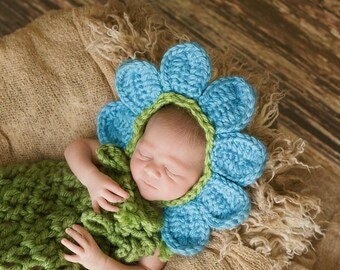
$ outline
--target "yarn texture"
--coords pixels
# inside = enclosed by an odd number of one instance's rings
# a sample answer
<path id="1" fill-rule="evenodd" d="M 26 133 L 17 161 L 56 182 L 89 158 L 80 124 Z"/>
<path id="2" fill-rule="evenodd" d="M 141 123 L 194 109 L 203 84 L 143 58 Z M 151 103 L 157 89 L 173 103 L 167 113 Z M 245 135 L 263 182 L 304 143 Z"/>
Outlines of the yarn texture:
<path id="1" fill-rule="evenodd" d="M 242 132 L 250 121 L 255 109 L 256 98 L 255 91 L 242 77 L 229 77 L 221 78 L 209 84 L 211 76 L 211 66 L 209 56 L 201 46 L 195 43 L 183 43 L 170 48 L 164 55 L 159 68 L 147 61 L 135 60 L 126 61 L 117 69 L 115 82 L 120 101 L 110 103 L 101 110 L 97 120 L 97 129 L 98 137 L 101 143 L 111 143 L 125 150 L 126 155 L 131 156 L 148 120 L 158 109 L 167 104 L 173 104 L 187 109 L 196 119 L 205 132 L 207 142 L 205 162 L 203 174 L 196 184 L 182 197 L 171 201 L 158 202 L 164 207 L 163 225 L 161 230 L 162 240 L 172 252 L 184 255 L 193 255 L 202 250 L 207 243 L 212 229 L 230 229 L 240 224 L 248 217 L 251 205 L 249 197 L 244 187 L 253 183 L 262 174 L 267 156 L 265 146 L 257 139 Z"/>
<path id="2" fill-rule="evenodd" d="M 160 248 L 161 252 L 161 258 L 165 260 L 171 256 L 171 252 L 162 246 L 160 234 L 162 223 L 162 213 L 159 207 L 145 200 L 141 197 L 135 184 L 131 177 L 129 167 L 129 160 L 123 152 L 112 145 L 102 145 L 97 152 L 98 158 L 102 165 L 101 170 L 114 179 L 130 194 L 129 198 L 119 205 L 120 211 L 116 213 L 102 211 L 101 215 L 93 212 L 89 195 L 86 189 L 74 176 L 64 161 L 44 161 L 32 164 L 7 166 L 0 168 L 0 196 L 1 200 L 0 211 L 0 269 L 29 269 L 35 267 L 40 267 L 44 269 L 79 269 L 79 265 L 69 263 L 62 257 L 62 253 L 70 253 L 60 243 L 61 239 L 66 236 L 65 229 L 75 223 L 82 224 L 88 229 L 104 252 L 110 256 L 128 263 L 138 261 L 141 257 L 154 254 L 155 249 Z"/>

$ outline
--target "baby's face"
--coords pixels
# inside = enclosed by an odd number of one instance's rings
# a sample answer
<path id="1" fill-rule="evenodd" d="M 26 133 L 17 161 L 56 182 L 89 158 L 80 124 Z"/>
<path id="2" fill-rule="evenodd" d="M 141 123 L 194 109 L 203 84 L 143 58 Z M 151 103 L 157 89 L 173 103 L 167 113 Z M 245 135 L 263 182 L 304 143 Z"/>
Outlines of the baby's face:
<path id="1" fill-rule="evenodd" d="M 143 198 L 151 201 L 156 200 L 171 200 L 176 199 L 184 195 L 198 180 L 202 174 L 204 165 L 205 149 L 205 145 L 194 145 L 187 142 L 180 134 L 169 127 L 156 122 L 153 122 L 148 124 L 143 135 L 139 140 L 137 144 L 134 152 L 131 158 L 130 166 L 132 175 L 136 183 Z"/>

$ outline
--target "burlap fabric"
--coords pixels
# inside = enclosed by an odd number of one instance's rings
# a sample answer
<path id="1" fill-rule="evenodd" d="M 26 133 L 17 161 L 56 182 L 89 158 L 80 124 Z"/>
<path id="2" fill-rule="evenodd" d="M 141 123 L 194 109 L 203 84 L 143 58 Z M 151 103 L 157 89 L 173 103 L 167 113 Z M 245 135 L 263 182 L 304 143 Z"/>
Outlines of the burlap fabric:
<path id="1" fill-rule="evenodd" d="M 64 149 L 69 142 L 80 137 L 95 137 L 95 118 L 100 108 L 109 101 L 116 98 L 113 82 L 116 68 L 125 59 L 138 57 L 158 64 L 167 47 L 189 38 L 177 33 L 167 26 L 163 20 L 154 15 L 146 8 L 138 6 L 138 1 L 123 2 L 118 0 L 105 7 L 98 6 L 49 12 L 13 34 L 1 38 L 0 43 L 0 116 L 0 164 L 38 160 L 49 158 L 62 158 Z M 297 157 L 303 152 L 303 142 L 299 140 L 290 140 L 272 126 L 278 115 L 277 105 L 282 96 L 272 84 L 261 75 L 253 74 L 251 67 L 246 67 L 229 53 L 222 54 L 208 50 L 209 54 L 213 56 L 213 77 L 233 75 L 243 75 L 258 89 L 259 99 L 256 115 L 246 131 L 262 140 L 268 148 L 269 158 L 264 175 L 256 184 L 249 188 L 253 204 L 253 208 L 249 219 L 240 227 L 230 231 L 214 232 L 209 245 L 203 252 L 193 257 L 176 256 L 167 264 L 166 269 L 281 269 L 290 264 L 294 256 L 303 254 L 312 249 L 310 239 L 317 234 L 321 235 L 320 228 L 313 221 L 320 210 L 317 201 L 299 194 L 286 191 L 282 187 L 286 179 L 295 179 L 300 177 L 299 170 L 304 167 Z M 311 261 L 315 261 L 315 256 L 310 251 Z"/>
<path id="2" fill-rule="evenodd" d="M 99 107 L 114 97 L 112 89 L 96 63 L 92 60 L 84 47 L 78 31 L 75 25 L 71 11 L 52 12 L 36 20 L 24 28 L 4 37 L 0 41 L 0 72 L 1 76 L 0 85 L 1 114 L 0 139 L 0 163 L 5 164 L 10 162 L 26 160 L 34 160 L 42 158 L 60 158 L 68 142 L 74 138 L 83 136 L 88 137 L 95 136 L 95 118 Z"/>

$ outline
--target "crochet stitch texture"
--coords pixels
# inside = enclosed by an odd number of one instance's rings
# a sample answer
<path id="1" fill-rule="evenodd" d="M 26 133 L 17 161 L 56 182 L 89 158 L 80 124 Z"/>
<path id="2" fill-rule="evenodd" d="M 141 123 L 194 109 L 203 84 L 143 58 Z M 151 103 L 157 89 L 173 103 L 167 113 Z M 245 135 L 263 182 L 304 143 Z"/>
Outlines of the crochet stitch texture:
<path id="1" fill-rule="evenodd" d="M 146 61 L 136 60 L 125 61 L 118 69 L 116 75 L 115 82 L 120 101 L 110 103 L 101 110 L 97 120 L 97 130 L 100 143 L 111 143 L 125 150 L 130 158 L 148 120 L 159 108 L 170 103 L 186 108 L 197 120 L 205 132 L 207 141 L 205 163 L 203 175 L 195 185 L 182 197 L 172 201 L 160 202 L 164 209 L 163 225 L 161 231 L 162 239 L 172 252 L 184 255 L 192 255 L 202 250 L 208 241 L 211 229 L 225 229 L 232 228 L 240 224 L 248 217 L 251 207 L 248 195 L 244 188 L 252 183 L 261 176 L 266 160 L 266 150 L 263 144 L 257 139 L 242 132 L 251 119 L 255 109 L 256 97 L 254 89 L 242 77 L 229 77 L 221 78 L 209 84 L 211 76 L 211 66 L 209 56 L 203 48 L 195 43 L 183 43 L 170 48 L 165 54 L 158 70 L 156 66 Z"/>
<path id="2" fill-rule="evenodd" d="M 114 179 L 131 195 L 120 207 L 120 211 L 116 213 L 111 213 L 103 211 L 100 215 L 93 212 L 89 195 L 86 189 L 76 178 L 69 169 L 66 162 L 52 161 L 44 161 L 32 164 L 7 166 L 0 168 L 0 269 L 79 269 L 80 265 L 69 263 L 62 257 L 62 253 L 70 253 L 60 243 L 61 239 L 66 236 L 64 230 L 75 223 L 82 223 L 92 234 L 103 251 L 110 256 L 122 261 L 129 262 L 138 261 L 141 257 L 154 254 L 155 249 L 159 248 L 163 251 L 162 258 L 167 259 L 170 255 L 161 245 L 160 231 L 162 223 L 162 215 L 159 208 L 141 197 L 136 186 L 130 177 L 129 160 L 122 151 L 111 145 L 102 145 L 97 152 L 98 158 L 102 164 L 101 170 Z"/>

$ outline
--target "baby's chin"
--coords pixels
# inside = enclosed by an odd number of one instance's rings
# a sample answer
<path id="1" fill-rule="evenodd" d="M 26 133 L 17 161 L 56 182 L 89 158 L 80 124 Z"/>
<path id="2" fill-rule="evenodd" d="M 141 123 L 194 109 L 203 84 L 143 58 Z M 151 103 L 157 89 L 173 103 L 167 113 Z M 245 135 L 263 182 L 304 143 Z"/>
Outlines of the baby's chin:
<path id="1" fill-rule="evenodd" d="M 149 201 L 157 201 L 157 199 L 153 196 L 149 194 L 145 194 L 141 193 L 142 198 Z"/>
<path id="2" fill-rule="evenodd" d="M 149 201 L 169 201 L 174 200 L 182 196 L 175 196 L 175 194 L 168 194 L 168 192 L 165 192 L 160 189 L 155 188 L 148 186 L 146 186 L 144 182 L 137 182 L 137 187 L 142 198 Z"/>
<path id="3" fill-rule="evenodd" d="M 160 195 L 160 191 L 158 190 L 152 190 L 148 189 L 148 190 L 143 189 L 139 189 L 139 192 L 142 198 L 148 201 L 159 201 L 168 200 L 166 199 L 161 197 Z"/>
<path id="4" fill-rule="evenodd" d="M 180 197 L 175 197 L 175 198 L 167 196 L 160 196 L 160 191 L 158 190 L 154 190 L 156 191 L 148 191 L 140 192 L 142 198 L 148 201 L 169 201 L 174 200 Z"/>
<path id="5" fill-rule="evenodd" d="M 145 190 L 145 188 L 141 188 L 139 187 L 141 186 L 137 185 L 139 192 L 142 198 L 149 201 L 156 201 L 160 199 L 158 198 L 157 194 L 158 196 L 157 192 L 159 191 L 155 190 L 154 191 L 147 189 L 149 190 Z"/>

